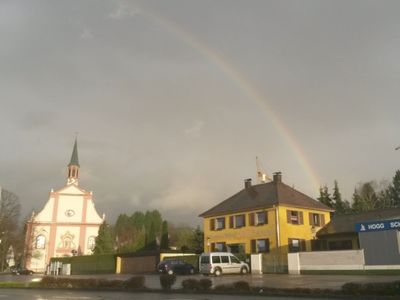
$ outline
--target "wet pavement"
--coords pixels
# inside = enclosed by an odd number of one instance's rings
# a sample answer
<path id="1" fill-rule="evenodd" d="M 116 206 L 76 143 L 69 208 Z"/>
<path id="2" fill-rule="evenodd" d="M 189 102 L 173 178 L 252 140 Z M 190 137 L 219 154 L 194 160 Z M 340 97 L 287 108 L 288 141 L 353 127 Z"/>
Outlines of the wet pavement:
<path id="1" fill-rule="evenodd" d="M 214 286 L 224 284 L 229 284 L 238 281 L 247 281 L 251 286 L 256 287 L 285 288 L 309 288 L 332 289 L 340 289 L 343 284 L 350 282 L 364 283 L 371 282 L 390 282 L 400 280 L 400 276 L 374 275 L 300 275 L 278 274 L 267 274 L 259 275 L 249 274 L 247 275 L 226 275 L 219 277 L 196 275 L 177 276 L 177 280 L 173 287 L 174 288 L 181 288 L 181 283 L 184 279 L 191 278 L 199 279 L 204 278 L 209 278 L 212 282 Z M 136 275 L 125 275 L 110 274 L 108 275 L 78 275 L 68 276 L 71 278 L 102 278 L 112 280 L 117 279 L 124 280 Z M 159 274 L 152 274 L 150 275 L 145 275 L 145 285 L 149 288 L 160 289 Z M 29 280 L 29 276 L 26 276 Z"/>

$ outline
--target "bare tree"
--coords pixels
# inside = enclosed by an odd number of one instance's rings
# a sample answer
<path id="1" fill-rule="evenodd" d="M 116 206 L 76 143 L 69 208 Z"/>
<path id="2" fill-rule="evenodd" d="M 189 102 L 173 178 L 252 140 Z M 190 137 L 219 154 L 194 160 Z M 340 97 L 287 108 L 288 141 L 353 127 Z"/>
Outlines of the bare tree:
<path id="1" fill-rule="evenodd" d="M 1 271 L 3 271 L 5 267 L 6 258 L 9 247 L 15 242 L 18 229 L 18 220 L 20 213 L 20 206 L 18 198 L 15 194 L 9 191 L 4 189 L 0 189 L 0 263 Z"/>

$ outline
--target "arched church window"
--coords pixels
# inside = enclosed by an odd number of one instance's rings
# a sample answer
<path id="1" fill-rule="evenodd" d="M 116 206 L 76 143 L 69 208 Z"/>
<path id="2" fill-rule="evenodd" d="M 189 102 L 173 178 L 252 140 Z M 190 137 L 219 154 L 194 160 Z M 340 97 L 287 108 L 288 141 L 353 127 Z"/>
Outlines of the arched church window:
<path id="1" fill-rule="evenodd" d="M 46 239 L 44 235 L 40 235 L 36 237 L 35 246 L 36 249 L 44 249 L 44 247 L 45 249 Z"/>
<path id="2" fill-rule="evenodd" d="M 88 249 L 93 250 L 94 250 L 95 246 L 95 238 L 94 236 L 90 236 L 88 239 Z"/>

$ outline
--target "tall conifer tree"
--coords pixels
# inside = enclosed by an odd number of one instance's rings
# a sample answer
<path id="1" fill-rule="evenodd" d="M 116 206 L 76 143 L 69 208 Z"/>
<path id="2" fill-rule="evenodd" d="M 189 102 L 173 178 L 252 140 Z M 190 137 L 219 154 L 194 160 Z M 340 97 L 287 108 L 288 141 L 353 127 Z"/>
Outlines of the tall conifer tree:
<path id="1" fill-rule="evenodd" d="M 98 235 L 96 238 L 95 243 L 94 254 L 98 254 L 113 253 L 114 251 L 114 241 L 113 236 L 111 230 L 109 226 L 106 222 L 103 222 L 99 229 Z"/>
<path id="2" fill-rule="evenodd" d="M 164 250 L 168 250 L 169 248 L 169 240 L 168 227 L 168 223 L 167 221 L 163 221 L 162 226 L 162 232 L 160 245 L 160 249 Z"/>

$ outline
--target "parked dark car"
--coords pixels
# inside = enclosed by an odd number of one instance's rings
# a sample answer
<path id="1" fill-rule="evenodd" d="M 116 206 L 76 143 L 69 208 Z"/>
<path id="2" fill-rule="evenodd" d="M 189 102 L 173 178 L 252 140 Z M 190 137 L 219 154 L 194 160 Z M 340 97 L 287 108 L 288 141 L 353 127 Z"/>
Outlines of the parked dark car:
<path id="1" fill-rule="evenodd" d="M 195 269 L 192 265 L 181 260 L 165 260 L 161 262 L 160 262 L 158 266 L 158 271 L 161 273 L 166 273 L 171 275 L 174 274 L 193 274 L 195 273 Z"/>
<path id="2" fill-rule="evenodd" d="M 34 274 L 34 271 L 24 268 L 16 268 L 11 270 L 12 274 L 17 275 L 30 275 Z"/>

